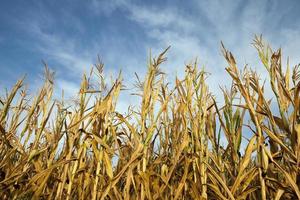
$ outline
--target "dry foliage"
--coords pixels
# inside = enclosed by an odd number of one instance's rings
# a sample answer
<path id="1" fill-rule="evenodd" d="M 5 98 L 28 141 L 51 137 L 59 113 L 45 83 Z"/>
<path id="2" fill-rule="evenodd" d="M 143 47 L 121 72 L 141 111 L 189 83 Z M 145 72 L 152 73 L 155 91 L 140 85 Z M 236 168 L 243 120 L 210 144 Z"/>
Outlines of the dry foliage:
<path id="1" fill-rule="evenodd" d="M 226 70 L 233 80 L 230 90 L 223 89 L 225 104 L 219 108 L 205 83 L 206 73 L 198 69 L 197 63 L 186 67 L 186 74 L 183 80 L 176 79 L 173 89 L 165 83 L 164 76 L 159 67 L 165 60 L 167 49 L 155 59 L 150 59 L 147 74 L 142 82 L 139 78 L 137 83 L 142 100 L 138 109 L 130 109 L 128 114 L 119 114 L 115 109 L 119 93 L 122 88 L 120 76 L 108 91 L 103 76 L 103 64 L 99 62 L 89 76 L 84 75 L 76 101 L 68 107 L 63 100 L 53 100 L 53 74 L 46 68 L 44 85 L 35 97 L 28 96 L 22 80 L 18 81 L 11 91 L 4 97 L 0 99 L 0 195 L 2 199 L 162 199 L 300 199 L 300 70 L 298 65 L 291 69 L 288 65 L 284 73 L 281 60 L 281 50 L 274 52 L 262 42 L 261 37 L 255 37 L 254 45 L 264 66 L 267 70 L 271 88 L 274 94 L 274 99 L 266 99 L 265 88 L 256 73 L 246 68 L 240 71 L 232 54 L 222 45 L 222 52 L 228 63 Z M 279 111 L 276 117 L 270 102 L 275 102 Z M 242 137 L 250 138 L 245 142 L 246 150 L 242 150 Z M 97 75 L 99 82 L 93 86 L 91 79 Z M 246 123 L 246 115 L 251 119 Z"/>

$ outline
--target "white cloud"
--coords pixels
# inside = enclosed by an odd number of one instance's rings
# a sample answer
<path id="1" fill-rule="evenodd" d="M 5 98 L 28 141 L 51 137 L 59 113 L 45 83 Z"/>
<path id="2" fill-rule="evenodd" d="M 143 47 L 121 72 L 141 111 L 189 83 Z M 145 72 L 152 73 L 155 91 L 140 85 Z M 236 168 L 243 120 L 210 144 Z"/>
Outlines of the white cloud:
<path id="1" fill-rule="evenodd" d="M 238 62 L 239 67 L 242 68 L 247 64 L 252 68 L 256 69 L 263 80 L 267 77 L 267 72 L 259 61 L 257 53 L 251 44 L 255 34 L 263 34 L 268 41 L 289 50 L 287 53 L 298 59 L 300 57 L 294 52 L 299 52 L 299 30 L 288 30 L 280 26 L 281 18 L 291 10 L 287 8 L 282 11 L 280 6 L 277 2 L 261 1 L 250 1 L 246 3 L 243 1 L 195 1 L 194 4 L 200 15 L 192 17 L 186 13 L 178 12 L 175 6 L 163 7 L 159 5 L 145 7 L 132 4 L 126 6 L 130 13 L 128 17 L 139 24 L 146 29 L 147 36 L 157 41 L 157 43 L 152 43 L 155 54 L 159 53 L 164 47 L 171 45 L 172 47 L 168 55 L 170 59 L 166 65 L 166 72 L 169 74 L 182 74 L 184 70 L 184 65 L 198 56 L 200 63 L 206 65 L 206 70 L 213 73 L 208 79 L 208 83 L 214 93 L 218 96 L 221 102 L 220 95 L 219 85 L 228 85 L 232 82 L 225 70 L 226 64 L 220 52 L 220 39 L 224 42 L 226 47 L 233 52 Z M 198 20 L 200 16 L 204 16 L 205 20 Z M 275 26 L 279 26 L 280 30 L 274 30 Z"/>
<path id="2" fill-rule="evenodd" d="M 165 8 L 165 9 L 157 7 L 143 7 L 132 4 L 128 6 L 127 7 L 127 8 L 130 12 L 130 19 L 131 19 L 146 26 L 157 27 L 167 27 L 171 30 L 173 26 L 178 32 L 178 28 L 182 29 L 182 31 L 187 30 L 194 28 L 194 23 L 186 19 L 180 15 L 177 9 L 173 9 Z"/>
<path id="3" fill-rule="evenodd" d="M 73 71 L 71 73 L 80 74 L 86 69 L 90 68 L 92 61 L 92 55 L 87 52 L 87 49 L 79 51 L 75 45 L 79 42 L 74 38 L 64 38 L 57 35 L 51 34 L 43 30 L 43 26 L 46 22 L 35 20 L 37 21 L 28 21 L 24 25 L 29 33 L 36 38 L 36 45 L 33 44 L 34 48 L 43 54 L 47 56 L 47 58 L 53 59 L 64 67 Z"/>
<path id="4" fill-rule="evenodd" d="M 266 77 L 266 71 L 259 62 L 256 51 L 250 44 L 255 34 L 263 33 L 268 41 L 287 50 L 288 54 L 297 59 L 292 59 L 293 63 L 300 59 L 298 54 L 300 41 L 298 37 L 300 30 L 282 28 L 278 30 L 273 30 L 280 22 L 282 15 L 289 13 L 288 8 L 278 14 L 279 5 L 275 2 L 271 4 L 267 1 L 250 1 L 246 3 L 242 1 L 193 1 L 193 14 L 186 12 L 177 5 L 142 5 L 130 0 L 123 0 L 101 1 L 93 0 L 90 8 L 98 14 L 103 14 L 113 17 L 114 12 L 123 11 L 124 17 L 139 25 L 145 34 L 145 40 L 150 38 L 151 44 L 144 41 L 135 41 L 137 45 L 141 45 L 146 51 L 151 48 L 153 55 L 157 55 L 170 44 L 171 48 L 167 55 L 168 62 L 161 67 L 169 75 L 169 81 L 173 82 L 175 75 L 182 76 L 184 72 L 184 66 L 197 58 L 201 67 L 204 64 L 206 71 L 213 73 L 207 80 L 211 90 L 222 101 L 219 86 L 229 85 L 231 80 L 225 71 L 226 64 L 220 52 L 220 41 L 222 40 L 227 48 L 233 52 L 241 69 L 246 63 L 256 69 L 262 78 Z M 129 88 L 134 81 L 133 75 L 135 71 L 142 73 L 146 72 L 146 62 L 144 52 L 132 52 L 129 47 L 130 42 L 108 37 L 100 38 L 93 38 L 95 45 L 88 48 L 80 47 L 80 38 L 65 38 L 48 32 L 44 30 L 45 25 L 54 23 L 51 16 L 44 12 L 41 18 L 29 19 L 24 26 L 30 34 L 34 35 L 39 42 L 36 46 L 38 50 L 57 62 L 60 66 L 64 67 L 59 75 L 61 85 L 67 87 L 73 92 L 75 82 L 64 80 L 63 73 L 68 72 L 80 79 L 83 71 L 88 71 L 96 57 L 99 46 L 105 46 L 104 57 L 104 62 L 109 63 L 106 71 L 115 77 L 119 69 L 123 71 L 125 83 Z M 70 23 L 75 23 L 81 30 L 83 25 L 70 14 L 68 19 L 75 19 Z M 120 107 L 131 101 L 128 97 Z"/>
<path id="5" fill-rule="evenodd" d="M 126 0 L 92 0 L 92 2 L 90 6 L 89 7 L 90 10 L 95 13 L 98 14 L 110 15 L 113 12 L 120 7 L 125 5 L 130 1 Z"/>
<path id="6" fill-rule="evenodd" d="M 75 83 L 71 81 L 68 81 L 63 79 L 60 79 L 56 80 L 57 91 L 56 96 L 58 97 L 62 94 L 59 92 L 64 91 L 64 96 L 68 98 L 69 97 L 73 97 L 78 94 L 80 87 L 80 85 Z"/>

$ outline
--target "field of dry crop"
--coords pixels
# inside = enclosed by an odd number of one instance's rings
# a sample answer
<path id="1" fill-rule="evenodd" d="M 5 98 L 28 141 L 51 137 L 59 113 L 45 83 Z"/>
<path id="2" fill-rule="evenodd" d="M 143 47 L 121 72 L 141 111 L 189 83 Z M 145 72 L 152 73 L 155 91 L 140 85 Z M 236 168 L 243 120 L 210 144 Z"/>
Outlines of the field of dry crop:
<path id="1" fill-rule="evenodd" d="M 37 95 L 28 95 L 23 80 L 19 80 L 8 93 L 0 98 L 0 199 L 9 199 L 162 199 L 300 199 L 300 66 L 283 66 L 281 50 L 274 51 L 268 46 L 264 44 L 261 37 L 255 37 L 253 44 L 268 75 L 267 83 L 275 98 L 267 99 L 264 85 L 256 72 L 237 64 L 232 54 L 222 45 L 222 52 L 228 64 L 226 70 L 233 82 L 231 88 L 222 90 L 225 101 L 223 107 L 216 103 L 213 95 L 215 91 L 209 91 L 206 82 L 207 73 L 197 68 L 197 63 L 186 67 L 186 76 L 181 80 L 176 79 L 172 88 L 165 81 L 160 66 L 166 59 L 167 49 L 158 56 L 149 60 L 147 76 L 138 79 L 136 84 L 142 104 L 122 115 L 115 110 L 119 94 L 123 89 L 121 76 L 117 78 L 110 88 L 105 87 L 103 73 L 103 64 L 98 62 L 89 75 L 83 75 L 80 92 L 71 104 L 53 98 L 53 88 L 55 83 L 52 72 L 45 70 L 45 82 Z M 271 103 L 277 107 L 278 113 L 271 107 Z"/>

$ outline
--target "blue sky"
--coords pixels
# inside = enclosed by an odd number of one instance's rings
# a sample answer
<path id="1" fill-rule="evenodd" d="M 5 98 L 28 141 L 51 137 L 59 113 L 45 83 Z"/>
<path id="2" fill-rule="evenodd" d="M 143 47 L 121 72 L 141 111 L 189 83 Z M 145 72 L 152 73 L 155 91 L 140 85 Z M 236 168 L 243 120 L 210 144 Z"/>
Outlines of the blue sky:
<path id="1" fill-rule="evenodd" d="M 208 82 L 213 93 L 218 93 L 219 85 L 229 84 L 230 80 L 224 69 L 226 65 L 220 51 L 220 40 L 224 42 L 225 46 L 233 52 L 242 68 L 246 63 L 256 69 L 263 76 L 265 72 L 264 68 L 259 64 L 255 49 L 250 45 L 255 34 L 263 34 L 264 38 L 275 48 L 283 47 L 284 55 L 290 55 L 292 66 L 300 61 L 300 22 L 299 17 L 300 1 L 269 1 L 259 0 L 237 1 L 233 0 L 223 1 L 170 0 L 166 1 L 102 0 L 70 1 L 72 0 L 60 1 L 56 0 L 40 1 L 29 0 L 25 1 L 8 1 L 2 0 L 0 6 L 0 88 L 9 87 L 24 74 L 27 74 L 27 82 L 31 84 L 29 88 L 35 88 L 40 84 L 43 67 L 41 60 L 46 61 L 50 68 L 56 71 L 56 80 L 57 90 L 65 89 L 68 96 L 74 94 L 78 88 L 81 76 L 84 71 L 88 71 L 99 55 L 105 64 L 105 72 L 108 78 L 111 75 L 116 77 L 120 69 L 122 69 L 125 84 L 130 88 L 134 82 L 134 72 L 138 73 L 141 77 L 145 76 L 147 60 L 150 48 L 154 56 L 170 45 L 172 46 L 168 54 L 168 62 L 162 66 L 162 70 L 169 74 L 170 82 L 175 75 L 182 76 L 185 64 L 192 63 L 196 57 L 201 65 L 205 66 L 206 70 L 213 74 L 209 77 Z M 121 100 L 121 107 L 130 103 L 134 103 L 132 98 L 127 96 Z"/>

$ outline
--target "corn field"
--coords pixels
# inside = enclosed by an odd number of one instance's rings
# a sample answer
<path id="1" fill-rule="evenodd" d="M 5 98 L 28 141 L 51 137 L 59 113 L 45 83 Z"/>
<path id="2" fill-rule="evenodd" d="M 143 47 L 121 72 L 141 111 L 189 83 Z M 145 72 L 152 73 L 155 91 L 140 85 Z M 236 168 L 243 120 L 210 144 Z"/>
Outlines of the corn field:
<path id="1" fill-rule="evenodd" d="M 54 83 L 53 73 L 45 67 L 45 80 L 39 92 L 33 96 L 28 94 L 23 79 L 19 80 L 12 89 L 0 98 L 0 199 L 139 199 L 143 200 L 170 199 L 263 199 L 300 199 L 300 66 L 283 66 L 281 50 L 274 51 L 262 40 L 261 36 L 256 36 L 253 43 L 268 77 L 263 83 L 259 75 L 248 67 L 238 66 L 231 52 L 221 45 L 221 50 L 227 62 L 226 72 L 232 79 L 232 87 L 221 89 L 224 99 L 224 105 L 216 103 L 214 91 L 209 91 L 206 84 L 207 72 L 199 69 L 197 62 L 186 66 L 185 77 L 180 81 L 177 77 L 171 87 L 165 80 L 165 75 L 161 69 L 161 64 L 166 61 L 167 49 L 155 58 L 149 58 L 148 71 L 144 79 L 138 77 L 136 82 L 137 94 L 141 104 L 134 107 L 130 107 L 126 113 L 119 113 L 116 109 L 119 94 L 123 89 L 121 74 L 108 88 L 103 75 L 103 65 L 100 61 L 88 74 L 83 75 L 80 90 L 72 103 L 67 103 L 62 97 L 60 101 L 53 97 Z M 265 90 L 272 90 L 273 98 L 266 98 Z"/>

